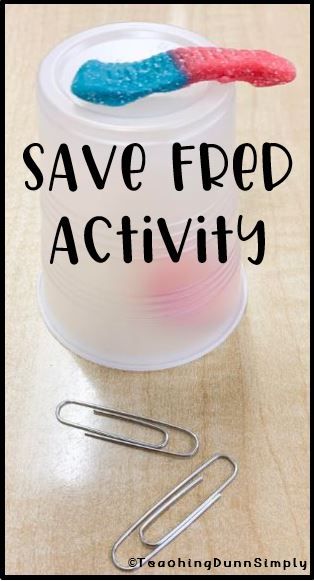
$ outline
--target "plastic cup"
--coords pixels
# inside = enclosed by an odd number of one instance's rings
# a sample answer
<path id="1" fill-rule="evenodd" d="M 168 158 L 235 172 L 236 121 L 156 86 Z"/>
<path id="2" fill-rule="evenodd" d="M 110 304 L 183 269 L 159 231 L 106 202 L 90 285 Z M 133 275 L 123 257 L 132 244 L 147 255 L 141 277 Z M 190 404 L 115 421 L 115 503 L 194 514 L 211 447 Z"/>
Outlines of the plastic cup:
<path id="1" fill-rule="evenodd" d="M 133 61 L 179 46 L 210 45 L 205 39 L 187 30 L 167 25 L 142 23 L 117 23 L 88 30 L 66 40 L 49 53 L 42 63 L 38 78 L 40 141 L 44 147 L 44 172 L 49 177 L 59 144 L 66 143 L 70 150 L 78 187 L 75 192 L 69 191 L 67 179 L 56 179 L 52 192 L 48 190 L 49 178 L 45 182 L 41 195 L 42 223 L 42 272 L 39 284 L 39 301 L 42 314 L 49 329 L 60 342 L 80 356 L 106 366 L 128 370 L 151 370 L 177 366 L 197 358 L 212 350 L 225 340 L 241 319 L 247 300 L 246 281 L 241 262 L 238 238 L 234 237 L 228 244 L 229 260 L 224 264 L 219 263 L 215 238 L 208 240 L 207 261 L 200 264 L 197 259 L 196 246 L 197 216 L 204 215 L 207 230 L 214 230 L 217 216 L 224 215 L 228 225 L 236 223 L 237 192 L 230 172 L 224 178 L 224 187 L 203 191 L 199 158 L 199 145 L 203 142 L 219 145 L 232 154 L 234 137 L 234 86 L 215 83 L 201 83 L 172 93 L 152 95 L 123 107 L 115 108 L 82 102 L 70 93 L 70 84 L 80 64 L 91 58 L 107 61 Z M 153 234 L 154 260 L 148 264 L 143 261 L 142 238 L 140 234 L 133 238 L 133 261 L 129 265 L 123 261 L 121 237 L 113 234 L 121 228 L 121 217 L 130 216 L 133 225 L 141 233 L 148 225 L 143 222 L 144 216 L 150 215 Z M 144 172 L 138 176 L 143 186 L 133 193 L 124 186 L 121 170 L 121 154 L 129 143 L 139 143 L 145 148 L 146 164 Z M 79 260 L 77 265 L 70 264 L 67 252 L 56 252 L 54 263 L 50 264 L 51 252 L 58 224 L 63 215 L 70 220 Z M 99 223 L 94 229 L 95 246 L 110 252 L 110 259 L 102 264 L 94 262 L 84 246 L 84 227 L 93 216 L 106 216 L 114 227 L 108 230 Z M 177 264 L 171 261 L 156 226 L 158 217 L 165 218 L 175 243 L 178 247 L 188 218 L 193 218 L 183 255 Z M 171 148 L 174 141 L 196 147 L 189 155 L 193 163 L 183 168 L 184 190 L 178 193 L 173 186 Z M 80 149 L 89 144 L 100 171 L 105 168 L 113 145 L 117 147 L 104 190 L 96 190 Z"/>

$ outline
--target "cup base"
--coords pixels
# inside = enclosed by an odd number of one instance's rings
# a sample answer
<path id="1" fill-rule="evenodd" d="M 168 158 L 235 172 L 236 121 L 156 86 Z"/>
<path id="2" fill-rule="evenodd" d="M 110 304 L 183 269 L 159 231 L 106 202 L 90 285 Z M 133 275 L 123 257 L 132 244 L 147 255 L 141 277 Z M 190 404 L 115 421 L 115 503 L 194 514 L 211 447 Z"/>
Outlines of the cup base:
<path id="1" fill-rule="evenodd" d="M 216 340 L 204 345 L 197 351 L 183 357 L 169 360 L 152 363 L 146 362 L 142 364 L 137 363 L 133 365 L 129 363 L 126 364 L 121 361 L 114 361 L 106 358 L 105 356 L 100 358 L 83 350 L 77 345 L 75 345 L 68 340 L 56 326 L 53 322 L 45 301 L 42 282 L 42 275 L 40 275 L 38 283 L 38 301 L 41 314 L 48 329 L 51 333 L 59 342 L 62 345 L 77 355 L 94 363 L 111 368 L 128 371 L 156 371 L 183 365 L 200 358 L 210 352 L 223 343 L 239 324 L 246 309 L 248 295 L 247 280 L 245 272 L 242 266 L 241 277 L 242 290 L 240 303 L 234 318 L 233 318 L 228 327 Z"/>

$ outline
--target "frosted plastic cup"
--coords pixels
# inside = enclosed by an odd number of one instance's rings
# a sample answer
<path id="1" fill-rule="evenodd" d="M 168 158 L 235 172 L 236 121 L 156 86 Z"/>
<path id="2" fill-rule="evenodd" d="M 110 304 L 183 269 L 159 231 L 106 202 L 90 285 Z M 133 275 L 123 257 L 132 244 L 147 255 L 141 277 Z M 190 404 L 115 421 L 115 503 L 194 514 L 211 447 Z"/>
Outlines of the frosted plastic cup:
<path id="1" fill-rule="evenodd" d="M 208 233 L 215 229 L 217 216 L 225 215 L 228 227 L 237 225 L 237 193 L 231 174 L 224 175 L 224 188 L 213 187 L 209 192 L 203 191 L 198 146 L 203 142 L 221 145 L 228 155 L 234 151 L 234 85 L 207 82 L 169 93 L 152 95 L 125 106 L 116 108 L 84 102 L 74 97 L 70 90 L 71 82 L 79 66 L 88 59 L 95 58 L 104 61 L 130 61 L 145 58 L 162 51 L 182 46 L 210 45 L 207 40 L 189 31 L 171 26 L 144 22 L 138 23 L 116 23 L 88 30 L 66 40 L 49 53 L 41 65 L 38 80 L 40 140 L 44 147 L 44 168 L 46 179 L 41 196 L 42 224 L 42 272 L 39 284 L 39 301 L 43 317 L 50 331 L 61 343 L 80 356 L 103 365 L 126 370 L 151 370 L 177 366 L 195 359 L 217 347 L 236 327 L 245 309 L 247 294 L 237 236 L 228 239 L 228 261 L 222 265 L 218 260 L 216 236 L 208 239 L 206 263 L 198 263 L 196 249 L 197 216 L 203 215 Z M 146 164 L 143 174 L 137 174 L 143 185 L 136 191 L 129 191 L 124 184 L 121 171 L 121 154 L 129 143 L 139 143 L 145 148 Z M 53 191 L 47 190 L 57 150 L 62 142 L 69 146 L 78 187 L 75 192 L 69 191 L 67 179 L 55 179 Z M 58 223 L 63 215 L 70 220 L 79 260 L 78 264 L 71 265 L 67 252 L 56 252 L 54 263 L 49 264 Z M 179 246 L 188 217 L 193 219 L 181 259 L 177 264 L 171 261 L 156 225 L 159 217 L 165 218 L 175 244 Z M 174 142 L 196 147 L 188 152 L 193 164 L 183 167 L 184 191 L 176 192 L 173 182 L 171 149 Z M 90 146 L 99 169 L 103 175 L 113 144 L 117 147 L 104 190 L 96 189 L 84 160 L 81 148 L 84 144 Z M 100 253 L 110 252 L 110 258 L 102 264 L 92 261 L 84 244 L 84 227 L 94 216 L 103 216 L 110 220 L 112 229 L 99 222 L 94 226 L 94 243 Z M 139 232 L 133 239 L 133 262 L 128 264 L 123 261 L 121 236 L 115 234 L 121 227 L 121 217 L 130 216 L 132 224 Z M 152 263 L 146 263 L 143 258 L 142 231 L 147 226 L 142 219 L 151 216 L 154 256 Z M 211 159 L 213 171 L 221 171 L 221 157 Z"/>

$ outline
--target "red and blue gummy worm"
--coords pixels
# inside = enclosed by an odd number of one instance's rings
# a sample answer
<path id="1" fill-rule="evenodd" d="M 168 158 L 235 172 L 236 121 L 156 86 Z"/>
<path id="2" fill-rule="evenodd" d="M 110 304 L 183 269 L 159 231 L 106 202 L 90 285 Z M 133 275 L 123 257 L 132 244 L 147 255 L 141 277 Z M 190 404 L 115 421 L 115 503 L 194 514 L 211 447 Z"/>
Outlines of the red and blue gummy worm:
<path id="1" fill-rule="evenodd" d="M 72 93 L 79 98 L 93 103 L 114 106 L 121 106 L 154 93 L 162 93 L 176 90 L 201 81 L 216 81 L 223 83 L 238 81 L 244 81 L 258 87 L 271 86 L 290 82 L 295 78 L 296 73 L 294 65 L 286 59 L 263 50 L 247 50 L 204 47 L 186 47 L 170 50 L 150 57 L 140 61 L 120 63 L 107 63 L 96 60 L 89 60 L 80 67 L 73 80 L 71 88 Z"/>

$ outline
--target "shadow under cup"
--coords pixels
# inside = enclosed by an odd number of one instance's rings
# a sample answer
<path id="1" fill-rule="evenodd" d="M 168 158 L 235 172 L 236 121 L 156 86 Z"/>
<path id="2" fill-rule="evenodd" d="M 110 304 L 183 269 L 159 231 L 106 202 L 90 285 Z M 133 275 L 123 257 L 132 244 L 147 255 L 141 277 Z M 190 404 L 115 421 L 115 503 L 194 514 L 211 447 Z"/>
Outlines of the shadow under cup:
<path id="1" fill-rule="evenodd" d="M 39 283 L 40 308 L 48 328 L 61 343 L 82 357 L 103 365 L 126 370 L 151 370 L 177 366 L 202 356 L 223 342 L 241 320 L 247 300 L 246 282 L 241 263 L 239 243 L 237 236 L 228 239 L 228 261 L 222 265 L 218 260 L 216 237 L 208 239 L 206 262 L 200 263 L 197 258 L 197 217 L 203 215 L 208 232 L 215 230 L 217 216 L 224 215 L 228 227 L 236 222 L 237 194 L 230 172 L 224 176 L 224 187 L 203 191 L 198 147 L 203 143 L 219 144 L 228 155 L 233 150 L 234 128 L 234 86 L 211 82 L 201 83 L 170 93 L 152 95 L 123 107 L 114 108 L 80 101 L 70 91 L 71 82 L 79 65 L 91 58 L 112 62 L 137 60 L 180 46 L 210 45 L 205 39 L 189 31 L 171 26 L 144 22 L 111 24 L 86 31 L 68 39 L 56 47 L 42 62 L 38 79 L 40 139 L 45 151 L 44 164 L 48 174 L 52 167 L 60 144 L 66 142 L 70 151 L 78 188 L 71 193 L 66 179 L 55 179 L 52 192 L 43 186 L 41 196 L 42 224 L 42 272 Z M 145 169 L 134 177 L 143 183 L 137 191 L 130 191 L 124 184 L 121 169 L 121 157 L 125 147 L 132 143 L 140 143 L 145 151 Z M 50 261 L 58 224 L 63 216 L 69 217 L 79 261 L 71 265 L 67 252 L 56 252 L 52 265 Z M 111 253 L 109 259 L 101 264 L 92 260 L 84 245 L 84 229 L 88 221 L 95 216 L 105 216 L 112 225 L 112 229 L 98 223 L 93 230 L 95 247 Z M 175 246 L 179 247 L 189 217 L 192 221 L 181 258 L 177 263 L 172 262 L 157 227 L 159 217 L 165 218 Z M 89 145 L 100 172 L 104 173 L 113 145 L 117 146 L 104 189 L 98 190 L 93 182 L 82 152 L 82 145 Z M 184 154 L 193 162 L 182 167 L 184 190 L 176 192 L 173 181 L 172 146 L 174 142 L 195 147 Z M 121 216 L 128 216 L 138 233 L 134 238 L 132 263 L 124 263 L 121 236 L 115 235 L 121 228 Z M 152 229 L 153 261 L 147 264 L 143 258 L 143 229 L 148 226 Z M 211 160 L 218 176 L 221 158 Z M 150 224 L 144 223 L 144 216 L 151 216 Z"/>

